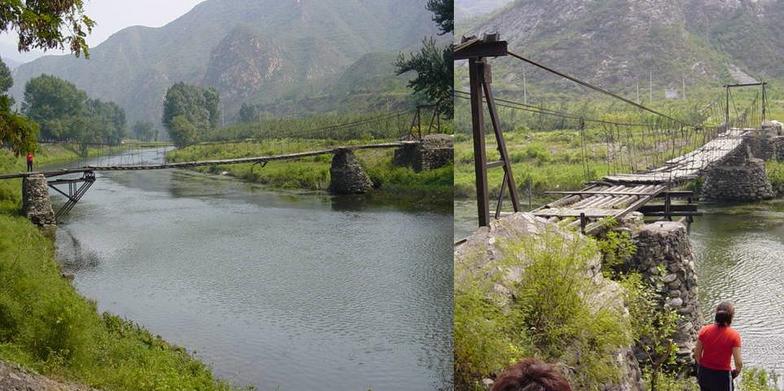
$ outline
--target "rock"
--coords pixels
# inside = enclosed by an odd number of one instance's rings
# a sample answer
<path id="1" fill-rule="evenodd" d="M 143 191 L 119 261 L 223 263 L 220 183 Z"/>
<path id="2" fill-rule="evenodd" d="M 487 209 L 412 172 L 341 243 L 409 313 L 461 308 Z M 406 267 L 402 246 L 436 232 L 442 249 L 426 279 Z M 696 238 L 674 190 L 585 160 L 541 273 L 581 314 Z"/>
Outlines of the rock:
<path id="1" fill-rule="evenodd" d="M 19 366 L 0 361 L 0 390 L 19 391 L 37 390 L 48 391 L 96 391 L 88 386 L 65 383 L 53 380 L 43 376 L 24 369 Z"/>
<path id="2" fill-rule="evenodd" d="M 510 243 L 518 243 L 530 238 L 535 238 L 548 230 L 570 241 L 586 240 L 583 236 L 573 232 L 561 230 L 555 225 L 526 213 L 515 213 L 501 219 L 491 221 L 488 227 L 482 227 L 455 248 L 454 254 L 455 270 L 454 278 L 455 286 L 460 286 L 476 276 L 495 282 L 486 294 L 489 301 L 498 304 L 503 312 L 513 301 L 514 286 L 524 278 L 526 268 L 531 262 L 526 255 L 509 246 Z M 587 299 L 595 308 L 613 308 L 628 314 L 624 305 L 623 290 L 619 284 L 602 276 L 599 253 L 586 264 L 585 275 L 596 285 Z M 631 346 L 619 349 L 614 355 L 615 365 L 621 369 L 621 378 L 614 384 L 605 385 L 600 389 L 610 391 L 638 391 L 643 389 L 639 365 Z M 496 266 L 502 261 L 504 267 Z M 579 371 L 580 367 L 568 369 Z"/>
<path id="3" fill-rule="evenodd" d="M 678 325 L 678 331 L 674 336 L 674 342 L 680 347 L 694 346 L 702 319 L 697 294 L 697 280 L 694 268 L 693 255 L 686 227 L 680 222 L 657 222 L 643 226 L 633 237 L 638 251 L 626 264 L 625 269 L 642 273 L 643 281 L 648 281 L 659 295 L 662 302 L 682 315 Z M 678 362 L 684 370 L 692 362 L 689 356 L 679 357 Z M 664 275 L 659 270 L 660 266 L 667 271 Z M 642 352 L 639 346 L 637 354 Z"/>
<path id="4" fill-rule="evenodd" d="M 441 134 L 430 135 L 424 136 L 420 142 L 415 144 L 407 144 L 395 151 L 393 162 L 394 165 L 412 167 L 416 172 L 438 168 L 450 164 L 453 160 L 454 153 L 452 136 Z"/>
<path id="5" fill-rule="evenodd" d="M 753 156 L 770 157 L 775 154 L 770 147 L 776 142 L 760 137 L 753 136 L 744 138 L 742 146 L 735 152 L 729 155 L 720 163 L 707 171 L 702 188 L 701 198 L 707 201 L 717 201 L 750 202 L 773 198 L 775 194 L 766 172 L 764 160 L 755 158 Z"/>
<path id="6" fill-rule="evenodd" d="M 662 282 L 666 283 L 667 284 L 671 283 L 677 279 L 678 277 L 676 274 L 672 273 L 662 277 Z"/>
<path id="7" fill-rule="evenodd" d="M 41 227 L 56 224 L 55 215 L 52 206 L 48 191 L 48 186 L 46 178 L 43 174 L 33 174 L 23 179 L 22 200 L 22 213 L 35 224 Z"/>
<path id="8" fill-rule="evenodd" d="M 362 167 L 355 155 L 351 150 L 343 149 L 334 154 L 330 170 L 331 180 L 329 188 L 332 193 L 337 194 L 359 194 L 369 192 L 373 187 L 372 181 Z"/>

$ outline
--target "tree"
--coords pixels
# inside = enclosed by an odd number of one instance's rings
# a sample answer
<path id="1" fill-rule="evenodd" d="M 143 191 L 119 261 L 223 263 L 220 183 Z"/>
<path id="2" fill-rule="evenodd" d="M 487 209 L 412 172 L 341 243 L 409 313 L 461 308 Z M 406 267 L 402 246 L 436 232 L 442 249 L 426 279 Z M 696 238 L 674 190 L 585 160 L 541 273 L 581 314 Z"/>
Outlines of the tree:
<path id="1" fill-rule="evenodd" d="M 119 144 L 125 136 L 127 126 L 125 113 L 123 109 L 114 102 L 105 102 L 98 99 L 92 99 L 83 91 L 78 89 L 74 84 L 51 75 L 43 75 L 30 80 L 25 87 L 24 98 L 22 105 L 22 111 L 33 120 L 41 125 L 41 134 L 43 139 L 53 141 L 66 141 L 77 142 L 83 145 L 89 144 Z"/>
<path id="2" fill-rule="evenodd" d="M 220 99 L 219 94 L 214 88 L 209 88 L 205 90 L 204 89 L 203 93 L 205 100 L 205 106 L 209 114 L 209 120 L 211 127 L 215 128 L 222 124 L 220 120 L 221 115 L 219 107 L 220 103 Z"/>
<path id="3" fill-rule="evenodd" d="M 7 32 L 14 30 L 19 34 L 18 51 L 27 51 L 36 48 L 45 50 L 58 48 L 63 49 L 67 48 L 77 56 L 83 54 L 89 57 L 89 48 L 86 42 L 86 38 L 96 23 L 84 13 L 83 0 L 34 1 L 10 0 L 2 0 L 0 4 L 0 31 Z"/>
<path id="4" fill-rule="evenodd" d="M 13 80 L 10 71 L 4 62 L 0 58 L 0 146 L 8 146 L 16 155 L 29 151 L 33 151 L 37 143 L 37 138 L 39 130 L 38 125 L 23 116 L 19 115 L 11 109 L 14 102 L 11 97 L 7 95 L 7 91 L 13 86 Z"/>
<path id="5" fill-rule="evenodd" d="M 33 120 L 41 125 L 41 135 L 43 139 L 63 141 L 68 140 L 76 141 L 79 132 L 78 125 L 75 120 L 82 115 L 88 98 L 86 93 L 77 89 L 75 85 L 71 83 L 51 75 L 42 75 L 28 81 L 25 87 L 24 98 L 22 105 L 22 112 Z"/>
<path id="6" fill-rule="evenodd" d="M 418 54 L 413 53 L 407 58 L 402 52 L 395 63 L 398 75 L 413 71 L 417 73 L 417 77 L 410 81 L 408 86 L 414 90 L 414 94 L 422 94 L 432 103 L 437 103 L 441 114 L 448 118 L 452 118 L 453 114 L 452 98 L 453 94 L 453 56 L 451 47 L 439 48 L 433 38 L 428 38 L 423 41 L 423 46 Z"/>
<path id="7" fill-rule="evenodd" d="M 180 147 L 192 144 L 198 141 L 198 129 L 193 123 L 189 121 L 185 115 L 177 115 L 170 121 L 169 130 L 170 135 L 175 144 Z"/>
<path id="8" fill-rule="evenodd" d="M 254 105 L 243 103 L 240 109 L 239 114 L 240 122 L 245 123 L 249 123 L 254 122 L 259 120 L 259 116 L 258 107 Z"/>
<path id="9" fill-rule="evenodd" d="M 180 82 L 169 88 L 165 97 L 162 123 L 169 131 L 173 141 L 180 147 L 198 141 L 201 132 L 218 126 L 220 116 L 219 103 L 220 99 L 217 91 L 211 88 L 206 89 Z M 174 121 L 177 117 L 181 117 L 176 125 Z"/>
<path id="10" fill-rule="evenodd" d="M 447 118 L 453 118 L 453 57 L 451 45 L 439 49 L 434 39 L 430 37 L 425 39 L 419 53 L 410 53 L 408 57 L 401 53 L 395 63 L 397 76 L 412 71 L 417 73 L 417 77 L 410 81 L 408 86 L 414 90 L 414 95 L 423 95 L 431 103 L 438 104 L 440 114 Z M 427 9 L 434 13 L 433 19 L 438 25 L 442 35 L 453 32 L 453 0 L 428 0 Z"/>
<path id="11" fill-rule="evenodd" d="M 137 121 L 132 128 L 132 132 L 133 136 L 139 140 L 144 141 L 152 141 L 156 136 L 156 130 L 154 124 L 148 121 Z"/>
<path id="12" fill-rule="evenodd" d="M 448 33 L 452 33 L 454 29 L 454 9 L 453 0 L 428 0 L 426 8 L 434 14 L 433 21 L 437 23 L 441 32 L 439 35 L 443 35 Z"/>

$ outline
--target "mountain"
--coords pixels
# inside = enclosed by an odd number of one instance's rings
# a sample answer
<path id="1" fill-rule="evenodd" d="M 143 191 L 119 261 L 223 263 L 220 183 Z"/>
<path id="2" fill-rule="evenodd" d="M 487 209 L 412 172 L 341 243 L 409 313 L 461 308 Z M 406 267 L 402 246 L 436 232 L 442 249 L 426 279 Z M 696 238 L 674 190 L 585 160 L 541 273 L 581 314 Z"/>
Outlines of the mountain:
<path id="1" fill-rule="evenodd" d="M 321 93 L 341 77 L 342 73 L 366 54 L 379 52 L 393 53 L 416 46 L 424 37 L 436 33 L 436 28 L 422 0 L 207 0 L 176 20 L 160 28 L 132 27 L 124 29 L 93 49 L 89 60 L 67 56 L 47 56 L 23 65 L 14 72 L 15 86 L 12 92 L 20 101 L 26 80 L 44 73 L 52 74 L 73 82 L 92 96 L 116 102 L 125 108 L 130 122 L 141 119 L 160 123 L 162 101 L 167 88 L 178 81 L 216 88 L 220 92 L 227 118 L 235 116 L 241 103 L 270 104 L 282 98 L 305 97 L 317 92 Z"/>
<path id="2" fill-rule="evenodd" d="M 657 94 L 663 95 L 663 90 L 680 90 L 684 81 L 689 87 L 704 86 L 717 87 L 727 81 L 757 79 L 784 79 L 784 42 L 780 39 L 784 34 L 784 2 L 775 0 L 518 0 L 503 9 L 473 23 L 467 30 L 474 34 L 499 31 L 502 39 L 509 41 L 510 50 L 585 80 L 628 93 L 634 90 L 638 82 L 646 91 L 651 76 Z M 496 78 L 511 86 L 522 86 L 522 72 L 528 72 L 528 83 L 567 86 L 555 78 L 547 76 L 518 61 L 504 59 L 497 61 Z"/>
<path id="3" fill-rule="evenodd" d="M 479 17 L 490 13 L 513 1 L 514 0 L 455 0 L 454 3 L 455 20 L 458 25 L 457 27 L 460 28 L 460 24 L 463 24 L 469 21 L 473 18 Z"/>

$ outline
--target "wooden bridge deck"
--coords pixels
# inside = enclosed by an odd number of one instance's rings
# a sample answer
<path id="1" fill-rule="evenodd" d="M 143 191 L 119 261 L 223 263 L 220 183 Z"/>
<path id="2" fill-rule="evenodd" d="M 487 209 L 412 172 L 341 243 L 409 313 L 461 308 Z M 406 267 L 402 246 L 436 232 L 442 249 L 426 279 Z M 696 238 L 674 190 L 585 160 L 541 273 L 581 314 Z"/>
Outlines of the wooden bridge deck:
<path id="1" fill-rule="evenodd" d="M 229 159 L 196 161 L 143 165 L 86 166 L 82 167 L 38 172 L 25 172 L 4 174 L 0 175 L 0 180 L 26 177 L 35 174 L 42 174 L 47 177 L 53 177 L 77 173 L 101 171 L 156 170 L 182 168 L 190 168 L 204 166 L 237 164 L 250 163 L 261 163 L 273 161 L 278 161 L 291 160 L 328 154 L 334 154 L 342 150 L 380 149 L 401 147 L 408 144 L 416 144 L 420 141 L 400 141 L 398 142 L 345 146 L 312 151 L 276 155 Z"/>
<path id="2" fill-rule="evenodd" d="M 742 138 L 752 129 L 730 129 L 694 151 L 667 161 L 663 166 L 644 173 L 609 175 L 579 191 L 564 192 L 564 197 L 532 211 L 535 215 L 552 221 L 571 220 L 568 224 L 572 226 L 583 226 L 585 232 L 589 234 L 599 230 L 602 224 L 599 220 L 610 217 L 618 219 L 631 212 L 641 208 L 650 201 L 675 186 L 698 177 L 709 167 L 722 161 L 742 145 Z"/>

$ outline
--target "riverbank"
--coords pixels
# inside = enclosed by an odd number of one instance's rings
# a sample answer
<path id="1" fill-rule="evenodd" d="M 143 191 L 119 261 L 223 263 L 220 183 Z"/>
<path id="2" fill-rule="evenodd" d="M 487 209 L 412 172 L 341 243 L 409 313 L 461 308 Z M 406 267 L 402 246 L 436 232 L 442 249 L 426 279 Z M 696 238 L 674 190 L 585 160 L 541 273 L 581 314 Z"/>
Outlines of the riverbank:
<path id="1" fill-rule="evenodd" d="M 376 190 L 366 197 L 383 202 L 393 200 L 396 204 L 413 203 L 446 207 L 451 210 L 453 189 L 453 165 L 417 172 L 407 167 L 397 167 L 392 164 L 394 150 L 390 149 L 356 150 L 356 155 L 371 179 Z M 330 183 L 329 171 L 332 155 L 322 155 L 293 161 L 271 162 L 264 166 L 253 164 L 242 164 L 196 168 L 201 172 L 229 175 L 248 182 L 263 184 L 275 189 L 301 189 L 315 191 L 326 191 Z M 246 141 L 233 143 L 205 144 L 195 145 L 167 152 L 166 161 L 176 162 L 213 159 L 224 159 L 292 153 L 338 146 L 368 143 L 361 141 L 352 142 L 321 140 L 276 139 L 271 141 L 259 142 Z"/>
<path id="2" fill-rule="evenodd" d="M 0 360 L 20 365 L 55 379 L 81 383 L 101 389 L 128 390 L 192 389 L 211 390 L 229 390 L 230 386 L 214 377 L 207 366 L 193 357 L 184 349 L 170 344 L 131 322 L 107 313 L 99 314 L 95 303 L 81 296 L 60 273 L 60 267 L 55 260 L 54 243 L 25 218 L 18 215 L 21 187 L 18 180 L 0 182 L 0 297 Z M 43 147 L 37 158 L 41 164 L 62 162 L 79 155 L 59 146 L 53 148 Z M 0 173 L 24 170 L 24 160 L 3 151 L 0 155 Z"/>

